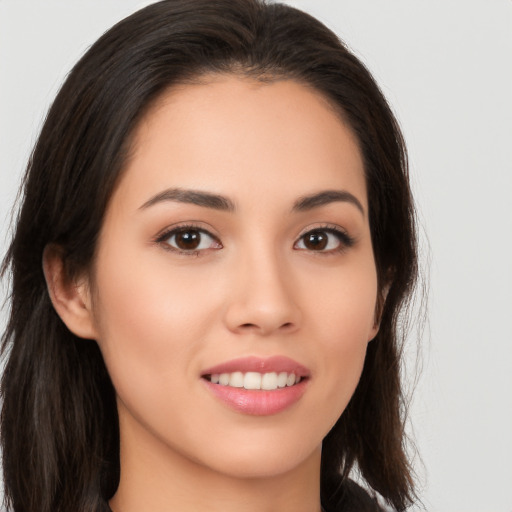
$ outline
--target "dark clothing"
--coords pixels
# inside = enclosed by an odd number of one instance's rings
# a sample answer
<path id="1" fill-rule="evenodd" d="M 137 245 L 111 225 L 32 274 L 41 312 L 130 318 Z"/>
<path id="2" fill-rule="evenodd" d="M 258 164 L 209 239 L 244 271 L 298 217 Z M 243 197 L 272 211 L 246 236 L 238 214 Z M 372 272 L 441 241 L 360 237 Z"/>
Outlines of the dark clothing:
<path id="1" fill-rule="evenodd" d="M 322 508 L 326 512 L 385 512 L 385 509 L 381 507 L 375 498 L 371 497 L 369 493 L 356 483 L 351 480 L 346 480 L 335 497 L 331 500 L 329 505 Z"/>
<path id="2" fill-rule="evenodd" d="M 387 512 L 387 510 L 381 507 L 376 500 L 370 496 L 366 490 L 351 480 L 346 480 L 343 484 L 339 492 L 331 501 L 330 507 L 322 506 L 322 510 L 325 512 Z M 112 512 L 107 503 L 107 508 L 105 512 Z"/>

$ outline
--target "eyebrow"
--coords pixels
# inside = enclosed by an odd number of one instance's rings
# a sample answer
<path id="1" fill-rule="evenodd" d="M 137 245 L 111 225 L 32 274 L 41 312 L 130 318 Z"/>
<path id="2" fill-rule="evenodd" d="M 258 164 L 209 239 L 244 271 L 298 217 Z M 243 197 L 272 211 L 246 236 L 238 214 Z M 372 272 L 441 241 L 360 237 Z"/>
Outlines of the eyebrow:
<path id="1" fill-rule="evenodd" d="M 145 209 L 158 203 L 170 201 L 193 204 L 203 207 L 224 211 L 228 211 L 231 212 L 235 210 L 235 205 L 231 200 L 223 196 L 202 191 L 188 190 L 177 188 L 172 188 L 159 193 L 154 196 L 144 203 L 139 209 Z"/>
<path id="2" fill-rule="evenodd" d="M 171 201 L 191 204 L 212 209 L 231 212 L 235 211 L 235 205 L 233 201 L 225 196 L 201 191 L 180 189 L 181 188 L 171 188 L 163 191 L 152 197 L 139 208 L 143 210 L 161 202 Z M 326 190 L 299 198 L 293 205 L 292 211 L 300 212 L 310 210 L 335 202 L 347 202 L 354 205 L 365 216 L 365 211 L 361 203 L 354 195 L 347 191 L 343 190 Z"/>
<path id="3" fill-rule="evenodd" d="M 347 202 L 355 206 L 364 216 L 365 212 L 364 208 L 360 201 L 354 195 L 347 191 L 343 190 L 328 190 L 305 196 L 300 198 L 294 203 L 293 210 L 296 211 L 307 211 L 322 206 L 335 202 Z"/>

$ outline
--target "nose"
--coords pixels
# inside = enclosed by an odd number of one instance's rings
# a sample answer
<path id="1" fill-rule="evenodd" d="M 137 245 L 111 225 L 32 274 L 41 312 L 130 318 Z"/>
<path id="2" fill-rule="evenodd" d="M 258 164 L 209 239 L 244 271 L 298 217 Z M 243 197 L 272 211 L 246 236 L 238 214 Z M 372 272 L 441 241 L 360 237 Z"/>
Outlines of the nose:
<path id="1" fill-rule="evenodd" d="M 298 297 L 296 291 L 296 281 L 293 276 L 293 269 L 271 251 L 265 253 L 259 252 L 243 259 L 231 273 L 228 302 L 225 315 L 226 326 L 233 332 L 240 333 L 249 333 L 265 336 L 278 333 L 290 333 L 296 331 L 300 326 L 302 319 L 302 313 L 298 303 Z"/>

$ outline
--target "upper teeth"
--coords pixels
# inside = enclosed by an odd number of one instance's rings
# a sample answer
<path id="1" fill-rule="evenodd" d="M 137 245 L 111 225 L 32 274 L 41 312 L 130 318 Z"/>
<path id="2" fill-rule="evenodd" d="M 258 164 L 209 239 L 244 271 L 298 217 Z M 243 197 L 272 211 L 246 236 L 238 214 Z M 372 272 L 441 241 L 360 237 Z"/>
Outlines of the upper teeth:
<path id="1" fill-rule="evenodd" d="M 274 390 L 279 388 L 283 388 L 287 386 L 292 386 L 300 381 L 301 377 L 297 376 L 293 373 L 282 372 L 278 373 L 274 372 L 266 373 L 262 374 L 257 372 L 251 372 L 243 373 L 238 371 L 231 373 L 212 374 L 210 377 L 211 382 L 217 384 L 234 387 L 243 388 L 250 390 Z"/>

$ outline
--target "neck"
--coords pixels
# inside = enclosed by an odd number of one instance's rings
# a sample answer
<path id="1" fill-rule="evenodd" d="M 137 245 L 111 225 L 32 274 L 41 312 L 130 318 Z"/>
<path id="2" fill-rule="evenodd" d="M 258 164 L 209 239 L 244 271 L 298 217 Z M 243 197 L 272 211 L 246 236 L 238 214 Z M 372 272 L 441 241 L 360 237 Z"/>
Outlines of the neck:
<path id="1" fill-rule="evenodd" d="M 286 471 L 266 475 L 248 476 L 237 476 L 236 471 L 224 472 L 217 471 L 189 458 L 157 441 L 151 435 L 144 436 L 139 432 L 132 436 L 121 428 L 121 475 L 118 490 L 110 502 L 110 506 L 113 512 L 138 512 L 146 510 L 153 512 L 167 512 L 175 510 L 182 512 L 196 512 L 201 509 L 211 512 L 320 512 L 320 460 L 321 452 L 319 448 L 299 465 Z"/>

